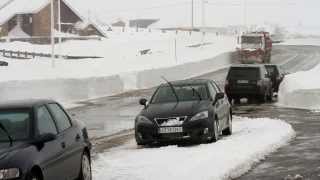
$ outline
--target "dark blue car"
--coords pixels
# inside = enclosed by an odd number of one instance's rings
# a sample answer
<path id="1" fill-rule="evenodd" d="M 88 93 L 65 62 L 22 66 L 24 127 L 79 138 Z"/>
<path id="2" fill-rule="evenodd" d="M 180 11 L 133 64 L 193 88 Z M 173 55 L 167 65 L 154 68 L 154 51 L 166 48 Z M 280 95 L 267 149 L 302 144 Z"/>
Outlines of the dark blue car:
<path id="1" fill-rule="evenodd" d="M 9 179 L 18 180 L 69 180 L 74 179 L 87 180 L 91 180 L 91 161 L 90 154 L 91 146 L 86 128 L 78 122 L 72 120 L 59 103 L 49 100 L 29 100 L 27 101 L 18 101 L 0 104 L 0 180 L 5 180 Z"/>

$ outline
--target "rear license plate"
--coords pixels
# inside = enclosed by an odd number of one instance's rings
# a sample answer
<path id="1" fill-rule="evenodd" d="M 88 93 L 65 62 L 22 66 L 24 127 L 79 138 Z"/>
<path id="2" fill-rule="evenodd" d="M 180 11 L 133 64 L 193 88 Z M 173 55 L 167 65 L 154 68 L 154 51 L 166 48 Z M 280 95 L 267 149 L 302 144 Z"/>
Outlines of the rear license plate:
<path id="1" fill-rule="evenodd" d="M 183 132 L 183 128 L 181 127 L 162 127 L 160 128 L 159 129 L 159 133 L 161 134 L 176 133 L 181 133 Z"/>
<path id="2" fill-rule="evenodd" d="M 250 82 L 247 80 L 238 80 L 237 83 L 240 84 L 248 84 Z"/>

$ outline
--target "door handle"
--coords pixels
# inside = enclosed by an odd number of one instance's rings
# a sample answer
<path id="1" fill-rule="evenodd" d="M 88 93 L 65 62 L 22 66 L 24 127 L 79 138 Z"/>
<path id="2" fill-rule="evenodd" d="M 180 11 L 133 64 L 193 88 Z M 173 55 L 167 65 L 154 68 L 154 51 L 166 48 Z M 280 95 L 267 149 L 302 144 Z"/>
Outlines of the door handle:
<path id="1" fill-rule="evenodd" d="M 67 143 L 63 142 L 62 141 L 61 146 L 63 149 L 66 148 L 66 144 Z"/>

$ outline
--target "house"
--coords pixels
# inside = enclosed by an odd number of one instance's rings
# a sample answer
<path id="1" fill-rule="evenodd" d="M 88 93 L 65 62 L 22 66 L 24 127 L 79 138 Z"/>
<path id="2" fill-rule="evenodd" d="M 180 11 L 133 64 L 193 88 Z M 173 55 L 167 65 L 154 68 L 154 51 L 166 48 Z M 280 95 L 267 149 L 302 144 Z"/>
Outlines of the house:
<path id="1" fill-rule="evenodd" d="M 13 0 L 5 6 L 0 10 L 0 36 L 7 36 L 28 38 L 29 37 L 47 37 L 51 35 L 51 0 Z M 101 36 L 105 36 L 103 30 L 96 24 L 92 22 L 89 23 L 73 6 L 65 0 L 61 0 L 60 6 L 61 12 L 61 31 L 64 33 L 70 33 L 87 36 L 94 35 Z M 59 14 L 55 13 L 55 29 L 58 30 L 58 15 Z M 58 12 L 58 1 L 54 0 L 54 6 L 55 12 Z M 79 24 L 83 24 L 80 27 Z"/>

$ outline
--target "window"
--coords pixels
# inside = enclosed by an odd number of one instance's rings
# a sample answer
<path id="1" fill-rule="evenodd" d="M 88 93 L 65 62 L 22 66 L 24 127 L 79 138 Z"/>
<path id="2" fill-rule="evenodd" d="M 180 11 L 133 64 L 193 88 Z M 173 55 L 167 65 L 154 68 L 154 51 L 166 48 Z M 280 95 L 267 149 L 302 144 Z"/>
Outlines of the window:
<path id="1" fill-rule="evenodd" d="M 57 131 L 56 126 L 49 112 L 45 106 L 42 106 L 38 109 L 37 114 L 37 125 L 38 135 L 41 135 L 49 133 L 56 134 L 57 134 Z"/>
<path id="2" fill-rule="evenodd" d="M 29 138 L 30 132 L 30 115 L 29 110 L 19 109 L 14 109 L 10 110 L 1 110 L 0 113 L 0 122 L 8 132 L 14 141 L 25 140 Z M 7 141 L 8 141 L 8 138 L 6 133 L 1 129 L 0 130 L 0 142 Z"/>
<path id="3" fill-rule="evenodd" d="M 49 104 L 48 106 L 53 115 L 54 118 L 57 124 L 57 125 L 59 132 L 61 132 L 71 127 L 71 123 L 69 118 L 61 107 L 57 104 Z"/>
<path id="4" fill-rule="evenodd" d="M 215 99 L 217 92 L 217 91 L 211 83 L 210 82 L 208 88 L 210 93 L 212 97 L 212 99 Z"/>

